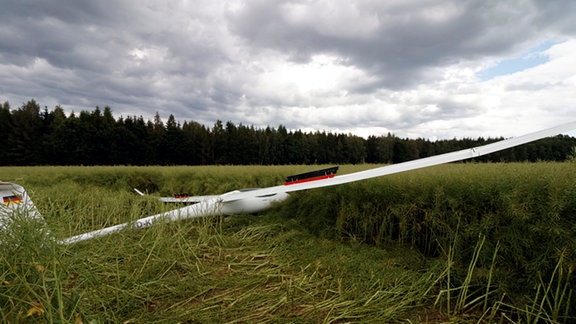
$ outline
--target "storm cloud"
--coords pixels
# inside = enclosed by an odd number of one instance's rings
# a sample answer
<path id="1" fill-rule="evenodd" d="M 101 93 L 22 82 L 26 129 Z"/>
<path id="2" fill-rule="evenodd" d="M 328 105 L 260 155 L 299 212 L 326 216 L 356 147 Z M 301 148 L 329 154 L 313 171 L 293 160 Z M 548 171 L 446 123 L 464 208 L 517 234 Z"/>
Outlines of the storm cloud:
<path id="1" fill-rule="evenodd" d="M 576 49 L 576 3 L 572 1 L 433 1 L 429 0 L 391 1 L 289 0 L 279 1 L 112 1 L 86 2 L 56 0 L 52 1 L 3 1 L 0 13 L 0 101 L 9 101 L 13 108 L 32 98 L 49 107 L 60 105 L 68 112 L 110 105 L 115 116 L 140 115 L 149 118 L 157 112 L 164 117 L 173 114 L 177 120 L 194 120 L 210 126 L 217 120 L 254 125 L 258 127 L 284 125 L 290 129 L 350 132 L 365 136 L 392 132 L 401 136 L 436 138 L 491 136 L 511 136 L 564 122 L 576 113 L 574 89 L 576 70 L 573 54 Z M 511 61 L 529 54 L 545 57 L 541 64 L 517 68 L 515 72 L 482 79 L 478 75 L 505 60 Z"/>

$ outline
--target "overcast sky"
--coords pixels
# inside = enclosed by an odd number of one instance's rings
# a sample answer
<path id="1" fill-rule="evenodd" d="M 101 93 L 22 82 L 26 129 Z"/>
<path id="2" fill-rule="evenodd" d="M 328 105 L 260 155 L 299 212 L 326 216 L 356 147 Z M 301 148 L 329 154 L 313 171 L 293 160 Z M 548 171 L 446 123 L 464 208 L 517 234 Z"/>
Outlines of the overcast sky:
<path id="1" fill-rule="evenodd" d="M 136 115 L 149 119 L 157 112 L 166 119 L 172 113 L 178 121 L 194 120 L 211 127 L 217 119 L 261 127 L 284 125 L 289 129 L 353 133 L 364 137 L 391 132 L 402 137 L 439 139 L 486 136 L 514 136 L 576 120 L 576 0 L 463 0 L 443 1 L 421 0 L 248 0 L 244 1 L 184 0 L 79 1 L 75 0 L 0 0 L 0 102 L 8 101 L 14 109 L 31 99 L 50 109 L 59 104 L 68 112 L 110 106 L 115 117 Z"/>

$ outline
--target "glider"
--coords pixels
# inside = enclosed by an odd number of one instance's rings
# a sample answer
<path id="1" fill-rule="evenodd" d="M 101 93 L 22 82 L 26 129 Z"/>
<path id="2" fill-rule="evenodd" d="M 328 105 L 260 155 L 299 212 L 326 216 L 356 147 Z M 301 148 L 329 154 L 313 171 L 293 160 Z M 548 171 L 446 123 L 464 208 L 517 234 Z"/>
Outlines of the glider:
<path id="1" fill-rule="evenodd" d="M 159 198 L 164 202 L 192 203 L 190 205 L 122 224 L 117 225 L 74 236 L 58 242 L 62 244 L 70 244 L 110 234 L 126 228 L 144 228 L 152 226 L 156 221 L 173 221 L 219 214 L 228 215 L 258 212 L 269 208 L 272 204 L 286 200 L 290 192 L 339 185 L 368 179 L 477 157 L 576 129 L 576 121 L 566 124 L 517 137 L 504 140 L 486 145 L 406 162 L 338 176 L 334 175 L 339 167 L 330 168 L 287 177 L 283 185 L 265 188 L 255 188 L 236 190 L 219 195 L 195 196 L 180 195 L 173 198 Z M 41 216 L 27 194 L 23 187 L 9 182 L 0 182 L 0 193 L 3 203 L 0 207 L 0 230 L 6 229 L 16 213 L 24 213 L 28 218 L 41 219 Z M 143 195 L 141 191 L 136 190 L 139 194 Z"/>

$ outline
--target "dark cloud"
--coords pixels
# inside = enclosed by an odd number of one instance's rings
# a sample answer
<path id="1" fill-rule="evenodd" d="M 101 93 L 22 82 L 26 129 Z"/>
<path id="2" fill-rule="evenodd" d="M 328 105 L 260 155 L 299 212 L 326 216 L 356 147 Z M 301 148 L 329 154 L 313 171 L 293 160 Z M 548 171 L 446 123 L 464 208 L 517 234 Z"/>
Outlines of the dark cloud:
<path id="1" fill-rule="evenodd" d="M 318 127 L 357 128 L 388 124 L 390 119 L 400 127 L 408 127 L 436 119 L 448 120 L 467 117 L 484 111 L 473 99 L 455 99 L 438 96 L 405 100 L 396 97 L 419 96 L 419 86 L 441 84 L 447 69 L 502 56 L 513 56 L 546 40 L 572 36 L 576 30 L 575 16 L 576 2 L 567 0 L 490 2 L 477 0 L 439 2 L 430 0 L 398 1 L 257 0 L 216 2 L 212 1 L 83 1 L 65 0 L 43 1 L 3 1 L 0 11 L 0 100 L 10 100 L 15 106 L 33 97 L 43 104 L 62 104 L 69 110 L 109 105 L 118 114 L 153 115 L 158 111 L 163 117 L 173 113 L 178 119 L 193 119 L 210 125 L 217 119 L 265 125 L 291 124 L 296 128 L 311 127 L 310 118 L 299 118 L 311 114 L 313 108 L 333 109 L 328 123 L 312 123 Z M 320 54 L 335 60 L 326 63 L 329 68 L 341 68 L 332 81 L 320 78 L 318 82 L 335 82 L 333 86 L 312 83 L 309 74 L 287 77 L 284 72 L 313 65 L 321 72 L 315 59 Z M 535 88 L 547 82 L 534 81 Z M 453 90 L 438 85 L 444 92 Z M 310 83 L 309 89 L 301 85 Z"/>
<path id="2" fill-rule="evenodd" d="M 345 3 L 338 1 L 316 6 L 307 1 L 289 1 L 273 2 L 261 0 L 247 2 L 245 7 L 230 19 L 230 29 L 256 48 L 270 48 L 282 53 L 288 53 L 294 61 L 307 61 L 313 54 L 326 53 L 344 57 L 348 62 L 378 76 L 380 81 L 370 86 L 399 89 L 430 81 L 425 70 L 490 55 L 495 56 L 512 51 L 536 34 L 560 25 L 569 32 L 573 25 L 573 10 L 560 11 L 562 4 L 574 7 L 569 1 L 558 1 L 550 7 L 538 1 L 515 1 L 497 2 L 475 1 L 384 1 L 369 1 L 353 2 L 351 15 L 358 18 L 352 21 L 343 21 L 341 15 L 335 14 L 332 5 L 336 7 Z M 342 33 L 346 28 L 358 30 L 360 34 Z M 294 15 L 300 15 L 299 24 L 294 23 Z M 375 90 L 369 87 L 366 91 Z"/>

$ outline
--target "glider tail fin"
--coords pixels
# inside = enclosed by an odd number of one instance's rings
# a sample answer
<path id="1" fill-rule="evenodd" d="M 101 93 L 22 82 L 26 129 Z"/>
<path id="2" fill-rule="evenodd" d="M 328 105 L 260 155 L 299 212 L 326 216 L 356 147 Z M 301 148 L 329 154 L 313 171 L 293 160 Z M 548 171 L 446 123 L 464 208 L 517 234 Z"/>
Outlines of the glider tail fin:
<path id="1" fill-rule="evenodd" d="M 14 183 L 6 182 L 0 182 L 0 232 L 12 232 L 17 227 L 21 227 L 23 222 L 33 222 L 42 226 L 43 231 L 46 227 L 44 221 L 41 215 L 23 187 Z"/>

